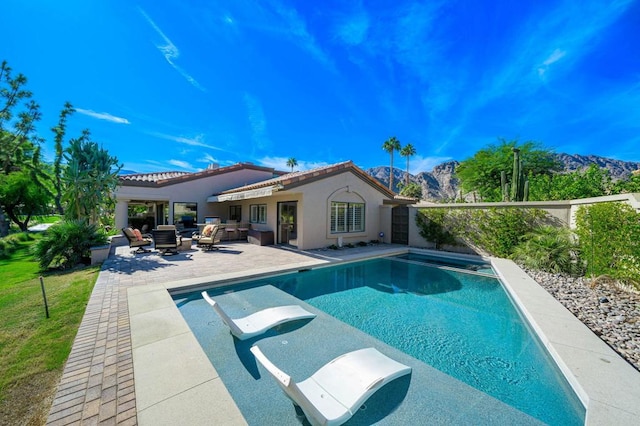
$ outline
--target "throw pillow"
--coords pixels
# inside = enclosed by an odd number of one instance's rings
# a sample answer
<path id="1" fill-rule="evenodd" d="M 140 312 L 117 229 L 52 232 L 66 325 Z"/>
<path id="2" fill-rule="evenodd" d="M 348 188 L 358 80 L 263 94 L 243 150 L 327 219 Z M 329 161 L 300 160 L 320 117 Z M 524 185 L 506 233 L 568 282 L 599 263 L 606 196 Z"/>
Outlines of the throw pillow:
<path id="1" fill-rule="evenodd" d="M 206 225 L 204 228 L 202 233 L 204 237 L 210 237 L 212 233 L 213 229 L 213 225 Z"/>
<path id="2" fill-rule="evenodd" d="M 134 234 L 137 240 L 139 241 L 143 241 L 143 238 L 141 234 L 140 230 L 136 229 L 133 229 Z"/>

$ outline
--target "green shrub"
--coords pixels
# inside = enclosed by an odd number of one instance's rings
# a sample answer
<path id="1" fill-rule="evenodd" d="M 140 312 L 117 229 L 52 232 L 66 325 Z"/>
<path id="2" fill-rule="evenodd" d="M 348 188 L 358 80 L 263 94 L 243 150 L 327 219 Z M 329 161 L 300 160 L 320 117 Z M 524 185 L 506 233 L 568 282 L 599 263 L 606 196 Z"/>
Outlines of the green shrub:
<path id="1" fill-rule="evenodd" d="M 487 254 L 502 257 L 509 257 L 525 235 L 538 227 L 546 215 L 544 211 L 537 209 L 503 208 L 501 209 L 494 208 L 485 210 L 459 209 L 422 209 L 416 217 L 416 222 L 420 230 L 420 235 L 428 241 L 435 243 L 437 248 L 444 244 L 456 244 L 456 240 L 461 240 L 471 247 L 477 248 Z"/>
<path id="2" fill-rule="evenodd" d="M 24 232 L 19 232 L 17 233 L 11 234 L 6 237 L 0 239 L 0 259 L 6 259 L 19 248 L 21 242 L 25 242 L 30 241 L 33 239 L 28 233 Z"/>
<path id="3" fill-rule="evenodd" d="M 640 214 L 627 204 L 610 202 L 611 203 L 601 203 L 586 207 L 581 207 L 576 214 L 577 233 L 582 254 L 587 263 L 587 271 L 592 277 L 606 275 L 617 280 L 640 287 Z"/>
<path id="4" fill-rule="evenodd" d="M 574 275 L 580 275 L 583 271 L 583 267 L 578 255 L 579 251 L 577 243 L 569 228 L 550 226 L 546 225 L 535 229 L 531 232 L 524 236 L 523 241 L 514 248 L 512 259 L 528 268 L 553 273 L 566 273 Z"/>
<path id="5" fill-rule="evenodd" d="M 474 210 L 470 223 L 476 226 L 476 232 L 470 231 L 467 237 L 475 244 L 483 248 L 492 255 L 502 257 L 509 257 L 525 235 L 534 230 L 539 224 L 540 220 L 546 216 L 546 213 L 538 209 L 505 208 L 503 209 Z"/>
<path id="6" fill-rule="evenodd" d="M 11 253 L 15 252 L 15 251 L 19 245 L 19 240 L 15 237 L 21 234 L 12 234 L 8 236 L 0 239 L 0 259 L 4 259 L 9 257 Z"/>
<path id="7" fill-rule="evenodd" d="M 419 229 L 419 234 L 426 240 L 435 244 L 435 248 L 438 249 L 445 245 L 456 245 L 456 240 L 455 235 L 450 231 L 452 217 L 450 209 L 422 209 L 417 212 L 416 217 L 416 223 Z"/>
<path id="8" fill-rule="evenodd" d="M 34 256 L 39 263 L 41 269 L 46 269 L 50 267 L 58 267 L 62 269 L 67 269 L 73 267 L 82 262 L 83 257 L 90 257 L 90 247 L 102 245 L 106 244 L 107 240 L 106 235 L 93 224 L 89 224 L 86 220 L 65 220 L 50 227 L 45 233 L 41 240 L 36 243 L 34 247 Z"/>

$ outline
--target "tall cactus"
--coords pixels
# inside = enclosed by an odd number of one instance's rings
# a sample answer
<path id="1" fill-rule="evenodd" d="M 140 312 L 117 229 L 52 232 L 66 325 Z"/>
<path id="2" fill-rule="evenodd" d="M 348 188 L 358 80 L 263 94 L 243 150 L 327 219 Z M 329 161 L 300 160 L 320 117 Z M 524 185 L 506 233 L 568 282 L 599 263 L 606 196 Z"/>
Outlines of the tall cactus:
<path id="1" fill-rule="evenodd" d="M 512 194 L 511 199 L 514 201 L 520 201 L 520 190 L 521 174 L 521 170 L 520 149 L 513 147 L 514 159 L 513 163 L 512 186 Z"/>
<path id="2" fill-rule="evenodd" d="M 509 201 L 510 197 L 510 188 L 509 183 L 507 183 L 506 177 L 506 173 L 505 171 L 501 171 L 501 185 L 502 197 L 502 201 L 505 202 Z"/>
<path id="3" fill-rule="evenodd" d="M 503 170 L 501 173 L 501 183 L 502 197 L 503 201 L 528 201 L 529 185 L 528 179 L 523 176 L 522 163 L 520 156 L 520 150 L 514 147 L 513 150 L 514 156 L 512 176 L 511 185 L 506 182 L 506 174 Z"/>

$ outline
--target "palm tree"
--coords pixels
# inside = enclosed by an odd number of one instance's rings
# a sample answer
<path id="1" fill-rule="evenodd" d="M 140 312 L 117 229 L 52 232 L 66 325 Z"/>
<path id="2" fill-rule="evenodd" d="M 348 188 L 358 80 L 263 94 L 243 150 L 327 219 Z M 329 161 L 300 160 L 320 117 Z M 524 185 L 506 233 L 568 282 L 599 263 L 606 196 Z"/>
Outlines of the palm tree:
<path id="1" fill-rule="evenodd" d="M 293 168 L 298 165 L 298 163 L 296 159 L 292 157 L 287 160 L 286 165 L 289 167 L 291 167 L 291 172 L 293 172 Z"/>
<path id="2" fill-rule="evenodd" d="M 406 157 L 407 164 L 406 173 L 406 185 L 409 185 L 409 163 L 410 157 L 415 155 L 416 154 L 416 150 L 414 146 L 413 145 L 409 143 L 404 147 L 400 150 L 400 155 L 404 157 Z"/>
<path id="3" fill-rule="evenodd" d="M 394 135 L 384 142 L 383 147 L 382 145 L 383 150 L 384 150 L 390 154 L 390 176 L 389 189 L 393 191 L 393 179 L 394 175 L 393 162 L 393 155 L 394 151 L 398 151 L 402 148 L 399 141 Z"/>

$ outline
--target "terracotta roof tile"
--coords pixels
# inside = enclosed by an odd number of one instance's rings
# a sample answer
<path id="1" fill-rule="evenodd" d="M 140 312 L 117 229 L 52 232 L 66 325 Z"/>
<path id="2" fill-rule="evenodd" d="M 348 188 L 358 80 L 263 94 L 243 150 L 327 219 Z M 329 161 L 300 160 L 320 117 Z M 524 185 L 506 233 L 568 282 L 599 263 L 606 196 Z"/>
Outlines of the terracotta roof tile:
<path id="1" fill-rule="evenodd" d="M 289 173 L 283 175 L 279 177 L 224 191 L 217 195 L 225 194 L 263 188 L 275 185 L 283 185 L 285 190 L 289 187 L 300 185 L 312 180 L 315 180 L 321 177 L 339 172 L 343 170 L 351 170 L 365 180 L 389 197 L 396 195 L 390 191 L 376 180 L 354 164 L 351 160 L 331 165 L 316 168 L 308 170 Z"/>
<path id="2" fill-rule="evenodd" d="M 239 163 L 229 166 L 207 169 L 197 172 L 182 172 L 176 171 L 139 174 L 123 175 L 119 176 L 121 185 L 140 186 L 164 186 L 197 179 L 204 177 L 221 174 L 243 169 L 248 169 L 269 171 L 276 175 L 281 175 L 285 172 L 277 171 L 272 168 L 257 166 L 250 163 Z"/>
<path id="3" fill-rule="evenodd" d="M 131 181 L 154 182 L 164 180 L 191 174 L 192 173 L 187 172 L 173 171 L 169 171 L 165 172 L 146 173 L 123 175 L 119 176 L 119 179 L 125 181 Z"/>

